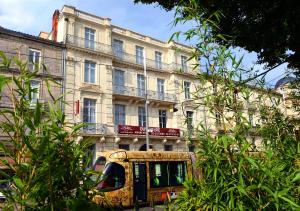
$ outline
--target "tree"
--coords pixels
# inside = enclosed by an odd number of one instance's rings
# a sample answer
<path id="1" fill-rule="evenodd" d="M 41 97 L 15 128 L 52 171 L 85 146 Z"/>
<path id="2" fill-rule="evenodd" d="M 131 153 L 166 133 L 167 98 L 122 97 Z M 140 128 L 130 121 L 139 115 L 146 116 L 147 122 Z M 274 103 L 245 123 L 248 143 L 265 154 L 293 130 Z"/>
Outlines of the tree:
<path id="1" fill-rule="evenodd" d="M 134 0 L 135 3 L 141 2 L 146 4 L 157 3 L 166 10 L 170 10 L 177 6 L 181 6 L 186 7 L 181 12 L 187 15 L 187 8 L 192 7 L 196 8 L 195 18 L 200 18 L 204 20 L 211 17 L 212 23 L 217 23 L 218 27 L 212 27 L 212 34 L 216 37 L 216 41 L 221 44 L 241 47 L 251 52 L 252 51 L 258 53 L 259 63 L 266 63 L 267 67 L 272 67 L 287 62 L 289 67 L 297 69 L 298 74 L 300 70 L 300 39 L 300 17 L 300 7 L 297 0 L 267 0 L 263 1 L 255 0 L 250 1 L 246 0 L 189 0 L 185 1 L 179 0 Z M 221 12 L 222 16 L 217 18 L 211 15 L 217 11 Z M 221 33 L 226 39 L 218 37 Z"/>
<path id="2" fill-rule="evenodd" d="M 212 13 L 209 18 L 199 17 L 199 9 L 197 1 L 189 1 L 196 3 L 183 7 L 177 7 L 174 24 L 192 21 L 195 27 L 183 32 L 174 33 L 174 36 L 183 35 L 187 40 L 192 39 L 198 40 L 193 57 L 197 58 L 202 57 L 206 64 L 206 72 L 197 75 L 198 82 L 196 90 L 192 95 L 195 103 L 195 109 L 203 110 L 208 118 L 215 119 L 216 127 L 209 127 L 200 120 L 194 132 L 197 138 L 193 144 L 198 145 L 197 162 L 202 174 L 200 179 L 192 178 L 185 182 L 185 189 L 178 197 L 175 202 L 176 209 L 181 210 L 298 210 L 300 206 L 300 170 L 299 166 L 300 154 L 300 143 L 293 134 L 300 125 L 294 123 L 291 119 L 283 114 L 279 106 L 282 102 L 280 97 L 275 98 L 273 94 L 266 91 L 258 91 L 239 81 L 246 72 L 240 67 L 242 59 L 236 58 L 228 46 L 218 41 L 225 38 L 222 34 L 215 34 L 211 33 L 218 25 L 222 15 L 219 11 Z M 255 127 L 251 122 L 250 114 L 261 121 L 256 121 Z"/>
<path id="3" fill-rule="evenodd" d="M 87 168 L 88 162 L 84 164 L 83 159 L 86 155 L 88 143 L 82 142 L 77 143 L 76 139 L 83 125 L 69 126 L 65 120 L 65 115 L 60 108 L 60 99 L 55 99 L 51 93 L 50 84 L 57 83 L 49 78 L 43 78 L 44 82 L 48 87 L 48 91 L 53 101 L 45 104 L 39 101 L 32 103 L 31 96 L 38 91 L 30 86 L 30 81 L 37 78 L 37 72 L 32 72 L 27 69 L 27 64 L 17 58 L 8 58 L 0 51 L 0 69 L 9 70 L 11 66 L 18 68 L 19 73 L 8 76 L 0 75 L 0 100 L 4 92 L 3 89 L 7 91 L 9 103 L 12 107 L 0 109 L 0 131 L 3 136 L 0 143 L 1 158 L 0 163 L 1 167 L 0 172 L 1 177 L 0 184 L 9 183 L 11 188 L 0 190 L 6 197 L 6 210 L 63 210 L 102 209 L 94 204 L 92 200 L 95 194 L 95 187 L 98 185 L 100 173 Z"/>

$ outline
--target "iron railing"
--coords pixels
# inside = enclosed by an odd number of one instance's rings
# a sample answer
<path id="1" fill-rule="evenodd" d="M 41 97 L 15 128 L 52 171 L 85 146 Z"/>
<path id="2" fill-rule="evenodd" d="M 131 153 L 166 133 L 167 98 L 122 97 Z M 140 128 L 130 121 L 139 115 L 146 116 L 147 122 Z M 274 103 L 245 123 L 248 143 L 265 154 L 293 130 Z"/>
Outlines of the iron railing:
<path id="1" fill-rule="evenodd" d="M 85 121 L 84 125 L 85 124 L 82 128 L 82 132 L 85 134 L 105 135 L 107 131 L 107 126 L 106 124 L 98 123 L 86 123 Z"/>
<path id="2" fill-rule="evenodd" d="M 127 53 L 128 52 L 113 49 L 113 54 L 115 57 L 115 59 L 139 65 L 143 66 L 144 64 L 144 59 L 143 57 Z M 150 59 L 146 59 L 146 64 L 147 68 L 151 68 L 156 70 L 163 71 L 169 70 L 169 66 L 168 64 L 163 62 Z"/>
<path id="3" fill-rule="evenodd" d="M 114 95 L 115 94 L 137 97 L 145 98 L 145 91 L 146 90 L 132 87 L 118 85 L 114 85 L 113 88 Z M 167 101 L 174 102 L 176 101 L 176 96 L 177 95 L 168 93 L 155 91 L 148 90 L 148 99 L 153 100 Z"/>
<path id="4" fill-rule="evenodd" d="M 90 40 L 72 35 L 68 34 L 66 38 L 66 43 L 69 44 L 74 45 L 74 46 L 83 48 L 94 51 L 108 54 L 112 54 L 112 50 L 111 46 L 106 44 Z"/>

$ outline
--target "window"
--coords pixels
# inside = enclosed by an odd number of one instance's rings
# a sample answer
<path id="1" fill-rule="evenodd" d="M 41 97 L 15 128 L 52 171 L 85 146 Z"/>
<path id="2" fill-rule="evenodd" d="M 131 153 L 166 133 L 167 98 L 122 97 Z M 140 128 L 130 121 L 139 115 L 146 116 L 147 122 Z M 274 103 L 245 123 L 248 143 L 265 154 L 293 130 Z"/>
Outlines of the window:
<path id="1" fill-rule="evenodd" d="M 83 122 L 88 124 L 84 126 L 83 129 L 86 132 L 94 132 L 96 129 L 96 124 L 95 126 L 96 120 L 96 101 L 97 100 L 93 99 L 84 98 L 83 111 Z"/>
<path id="2" fill-rule="evenodd" d="M 137 92 L 138 96 L 143 97 L 145 96 L 145 79 L 144 75 L 138 74 L 137 77 L 137 87 L 138 91 L 137 89 L 138 93 Z"/>
<path id="3" fill-rule="evenodd" d="M 89 83 L 95 83 L 95 70 L 96 64 L 94 62 L 90 61 L 88 61 L 86 60 L 84 64 L 84 82 Z"/>
<path id="4" fill-rule="evenodd" d="M 144 48 L 140 46 L 136 46 L 136 63 L 142 65 L 143 65 L 144 61 Z"/>
<path id="5" fill-rule="evenodd" d="M 253 114 L 250 110 L 250 113 L 248 110 L 249 119 L 249 123 L 251 126 L 255 126 L 253 120 Z"/>
<path id="6" fill-rule="evenodd" d="M 171 145 L 164 145 L 164 151 L 173 151 L 173 146 Z"/>
<path id="7" fill-rule="evenodd" d="M 119 144 L 119 149 L 123 149 L 129 151 L 130 149 L 130 145 L 128 144 Z"/>
<path id="8" fill-rule="evenodd" d="M 111 191 L 122 188 L 124 186 L 125 182 L 125 171 L 124 167 L 117 163 L 113 162 L 111 162 L 106 165 L 102 175 L 101 177 L 101 181 L 97 188 L 102 191 L 105 192 Z"/>
<path id="9" fill-rule="evenodd" d="M 187 70 L 187 57 L 182 55 L 181 56 L 181 68 L 185 73 Z"/>
<path id="10" fill-rule="evenodd" d="M 138 107 L 138 118 L 139 126 L 144 127 L 146 126 L 146 120 L 145 107 Z"/>
<path id="11" fill-rule="evenodd" d="M 150 187 L 153 188 L 176 186 L 182 186 L 186 176 L 186 163 L 182 161 L 183 162 L 149 162 L 150 180 Z"/>
<path id="12" fill-rule="evenodd" d="M 162 69 L 162 53 L 157 51 L 155 51 L 155 65 L 157 69 Z"/>
<path id="13" fill-rule="evenodd" d="M 123 48 L 123 41 L 115 39 L 113 41 L 113 52 L 115 56 L 122 59 L 124 55 Z"/>
<path id="14" fill-rule="evenodd" d="M 41 52 L 37 50 L 31 49 L 29 49 L 29 56 L 28 63 L 28 67 L 30 71 L 35 71 L 39 70 L 41 54 Z"/>
<path id="15" fill-rule="evenodd" d="M 125 125 L 125 105 L 117 104 L 115 104 L 114 111 L 114 122 L 116 126 L 119 125 Z"/>
<path id="16" fill-rule="evenodd" d="M 158 98 L 162 100 L 164 99 L 164 84 L 165 80 L 163 79 L 157 79 L 157 90 Z"/>
<path id="17" fill-rule="evenodd" d="M 35 105 L 37 102 L 39 98 L 40 86 L 40 82 L 38 81 L 31 80 L 30 82 L 30 86 L 32 91 L 31 92 L 31 105 Z"/>
<path id="18" fill-rule="evenodd" d="M 166 110 L 159 110 L 159 127 L 162 128 L 166 128 L 167 120 L 167 115 Z"/>
<path id="19" fill-rule="evenodd" d="M 187 120 L 187 128 L 189 132 L 192 132 L 193 128 L 193 112 L 192 111 L 188 111 L 186 112 Z"/>
<path id="20" fill-rule="evenodd" d="M 181 186 L 183 183 L 185 179 L 186 170 L 185 168 L 186 166 L 184 162 L 169 162 L 170 186 Z"/>
<path id="21" fill-rule="evenodd" d="M 216 126 L 219 127 L 221 126 L 221 114 L 217 111 L 215 111 L 216 122 Z"/>
<path id="22" fill-rule="evenodd" d="M 85 48 L 94 49 L 95 39 L 95 31 L 94 29 L 88 28 L 86 26 L 85 31 Z"/>
<path id="23" fill-rule="evenodd" d="M 169 186 L 169 185 L 168 176 L 169 178 L 168 169 L 168 162 L 160 162 L 162 163 L 154 162 L 149 162 L 150 176 L 150 187 L 153 188 L 161 187 L 165 187 Z"/>
<path id="24" fill-rule="evenodd" d="M 185 99 L 190 99 L 190 82 L 184 81 L 184 87 Z"/>
<path id="25" fill-rule="evenodd" d="M 195 152 L 195 145 L 189 145 L 188 148 L 189 152 Z"/>
<path id="26" fill-rule="evenodd" d="M 116 93 L 123 94 L 125 91 L 125 85 L 124 87 L 125 83 L 124 76 L 124 71 L 116 69 L 115 68 L 114 75 L 114 90 Z"/>

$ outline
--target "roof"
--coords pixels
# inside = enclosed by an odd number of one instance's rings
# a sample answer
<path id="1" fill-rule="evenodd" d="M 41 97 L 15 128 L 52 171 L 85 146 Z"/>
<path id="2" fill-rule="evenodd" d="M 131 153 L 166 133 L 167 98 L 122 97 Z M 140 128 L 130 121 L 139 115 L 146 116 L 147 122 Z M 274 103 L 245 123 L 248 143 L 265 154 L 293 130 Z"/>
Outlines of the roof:
<path id="1" fill-rule="evenodd" d="M 55 46 L 60 48 L 64 48 L 64 44 L 62 43 L 47 39 L 41 38 L 41 37 L 28 34 L 21 32 L 20 32 L 5 28 L 1 26 L 0 27 L 0 34 L 4 34 L 15 37 L 23 39 L 25 39 L 33 41 L 42 43 L 48 45 Z"/>
<path id="2" fill-rule="evenodd" d="M 104 156 L 109 158 L 112 159 L 147 159 L 151 160 L 170 159 L 184 159 L 182 160 L 190 159 L 190 157 L 192 153 L 190 152 L 185 152 L 165 151 L 132 151 L 118 150 L 116 150 L 114 151 L 105 152 L 104 155 Z"/>
<path id="3" fill-rule="evenodd" d="M 288 76 L 284 77 L 278 80 L 275 85 L 275 89 L 279 88 L 279 87 L 283 86 L 288 83 L 292 82 L 296 79 L 293 77 Z"/>

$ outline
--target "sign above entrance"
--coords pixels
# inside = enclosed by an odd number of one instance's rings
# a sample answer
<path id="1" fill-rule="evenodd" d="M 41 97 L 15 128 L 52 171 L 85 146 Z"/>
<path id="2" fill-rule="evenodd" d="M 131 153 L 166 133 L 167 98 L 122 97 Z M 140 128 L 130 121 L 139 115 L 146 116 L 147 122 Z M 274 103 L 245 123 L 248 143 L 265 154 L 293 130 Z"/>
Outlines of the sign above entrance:
<path id="1" fill-rule="evenodd" d="M 165 136 L 180 137 L 180 129 L 170 128 L 163 128 L 153 127 L 149 127 L 149 135 L 158 136 Z M 125 134 L 142 135 L 146 135 L 146 131 L 145 127 L 136 126 L 124 125 L 118 125 L 118 133 L 121 134 Z"/>

